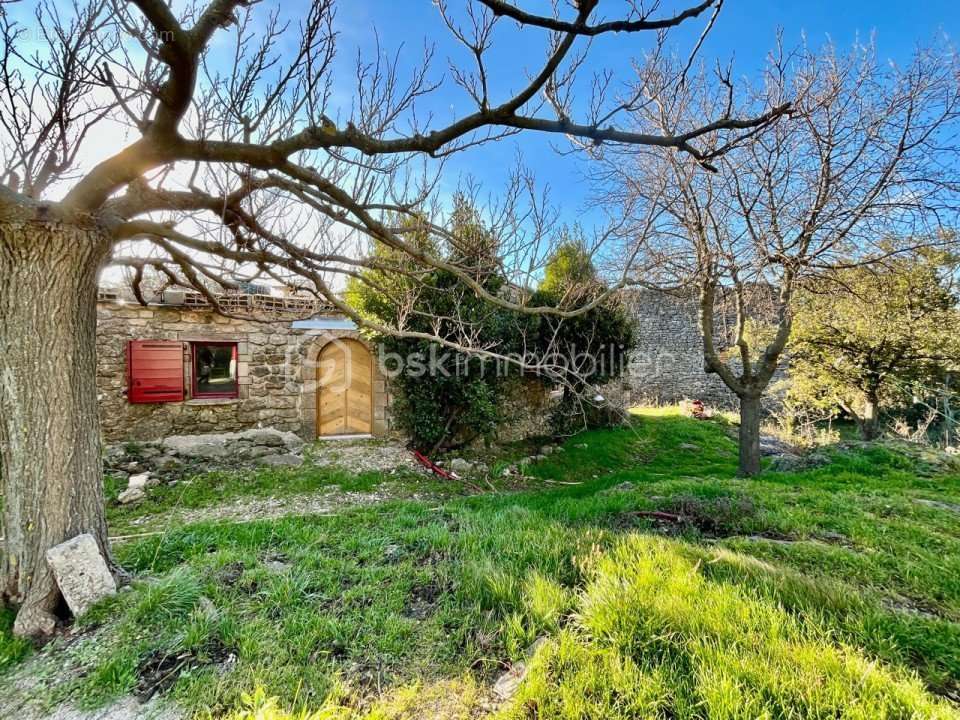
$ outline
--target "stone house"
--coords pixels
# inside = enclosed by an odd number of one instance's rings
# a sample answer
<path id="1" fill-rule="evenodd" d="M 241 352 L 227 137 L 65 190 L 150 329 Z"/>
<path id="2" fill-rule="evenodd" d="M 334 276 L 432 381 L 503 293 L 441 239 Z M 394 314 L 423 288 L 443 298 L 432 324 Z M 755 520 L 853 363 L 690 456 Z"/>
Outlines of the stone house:
<path id="1" fill-rule="evenodd" d="M 215 313 L 198 294 L 180 292 L 145 307 L 126 301 L 115 293 L 101 292 L 97 310 L 98 389 L 103 436 L 108 441 L 154 439 L 171 435 L 239 431 L 259 427 L 273 427 L 311 440 L 319 435 L 382 435 L 388 432 L 388 388 L 371 349 L 352 323 L 303 298 L 283 298 L 255 294 L 235 296 L 233 310 L 252 311 L 258 320 L 238 319 Z M 296 320 L 315 310 L 313 320 Z"/>
<path id="2" fill-rule="evenodd" d="M 98 387 L 103 435 L 107 441 L 148 440 L 174 435 L 232 432 L 264 427 L 292 432 L 306 440 L 326 436 L 363 435 L 381 436 L 390 432 L 390 391 L 374 349 L 366 342 L 352 322 L 307 298 L 253 293 L 222 296 L 221 306 L 257 320 L 228 317 L 215 313 L 198 292 L 169 291 L 145 307 L 112 292 L 102 291 L 98 303 Z M 640 290 L 626 300 L 636 323 L 636 339 L 623 379 L 603 391 L 608 400 L 627 407 L 643 403 L 674 403 L 686 398 L 699 398 L 714 406 L 733 406 L 735 398 L 717 377 L 704 373 L 694 300 Z M 548 432 L 549 400 L 538 382 L 509 396 L 505 410 L 510 419 L 501 433 L 501 439 L 514 439 Z"/>

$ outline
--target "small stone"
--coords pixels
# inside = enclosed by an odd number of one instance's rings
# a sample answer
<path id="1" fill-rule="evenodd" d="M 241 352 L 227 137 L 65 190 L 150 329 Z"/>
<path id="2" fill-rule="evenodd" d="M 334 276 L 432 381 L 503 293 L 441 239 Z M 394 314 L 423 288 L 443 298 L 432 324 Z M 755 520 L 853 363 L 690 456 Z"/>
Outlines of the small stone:
<path id="1" fill-rule="evenodd" d="M 960 505 L 941 501 L 922 498 L 917 498 L 914 502 L 927 506 L 956 513 L 960 513 Z"/>
<path id="2" fill-rule="evenodd" d="M 142 488 L 138 487 L 130 487 L 119 494 L 117 500 L 122 505 L 130 505 L 138 503 L 142 501 L 146 498 L 146 494 Z"/>
<path id="3" fill-rule="evenodd" d="M 474 466 L 470 462 L 462 458 L 455 458 L 450 461 L 449 468 L 455 472 L 470 472 Z"/>
<path id="4" fill-rule="evenodd" d="M 683 450 L 694 451 L 699 451 L 701 450 L 700 446 L 692 443 L 681 443 L 678 447 Z"/>
<path id="5" fill-rule="evenodd" d="M 189 454 L 194 457 L 206 459 L 214 459 L 225 458 L 231 455 L 231 452 L 225 445 L 212 443 L 207 443 L 197 445 L 192 448 Z"/>
<path id="6" fill-rule="evenodd" d="M 289 564 L 279 560 L 267 560 L 263 563 L 265 567 L 272 572 L 278 574 L 286 572 L 290 568 Z"/>
<path id="7" fill-rule="evenodd" d="M 609 488 L 600 494 L 611 494 L 625 492 L 629 492 L 635 489 L 634 483 L 627 481 L 614 486 Z"/>
<path id="8" fill-rule="evenodd" d="M 170 471 L 178 469 L 181 465 L 181 462 L 176 458 L 170 455 L 163 455 L 154 460 L 154 467 L 161 471 Z"/>
<path id="9" fill-rule="evenodd" d="M 761 435 L 759 439 L 759 443 L 761 455 L 765 456 L 769 456 L 787 454 L 794 454 L 795 450 L 792 446 L 776 437 L 768 435 Z"/>
<path id="10" fill-rule="evenodd" d="M 217 608 L 211 599 L 205 596 L 201 596 L 198 602 L 198 607 L 203 615 L 207 618 L 212 620 L 217 618 L 218 614 Z"/>
<path id="11" fill-rule="evenodd" d="M 499 701 L 503 702 L 507 701 L 513 697 L 518 689 L 526 674 L 526 667 L 525 663 L 521 662 L 515 665 L 497 679 L 492 689 L 493 693 Z"/>
<path id="12" fill-rule="evenodd" d="M 148 445 L 142 447 L 140 451 L 141 457 L 145 459 L 151 459 L 156 457 L 162 453 L 160 449 L 154 446 Z"/>
<path id="13" fill-rule="evenodd" d="M 539 450 L 541 455 L 548 456 L 552 454 L 556 449 L 552 446 L 548 445 L 543 447 Z"/>
<path id="14" fill-rule="evenodd" d="M 532 658 L 537 652 L 540 648 L 548 642 L 548 638 L 545 636 L 539 636 L 527 649 L 525 654 L 528 659 Z"/>
<path id="15" fill-rule="evenodd" d="M 117 589 L 116 583 L 93 536 L 85 533 L 47 550 L 46 557 L 59 587 L 72 613 L 76 616 L 80 616 L 101 599 L 116 593 Z"/>
<path id="16" fill-rule="evenodd" d="M 142 489 L 147 486 L 151 478 L 149 473 L 138 473 L 140 474 L 131 475 L 128 479 L 128 489 L 138 488 Z"/>
<path id="17" fill-rule="evenodd" d="M 243 438 L 257 445 L 277 447 L 281 447 L 285 445 L 283 438 L 277 432 L 269 430 L 252 430 L 242 434 Z"/>
<path id="18" fill-rule="evenodd" d="M 384 557 L 388 559 L 392 559 L 398 557 L 400 554 L 401 549 L 399 545 L 395 544 L 390 544 L 385 547 L 384 552 Z"/>
<path id="19" fill-rule="evenodd" d="M 268 455 L 260 458 L 258 462 L 262 465 L 278 467 L 297 467 L 303 464 L 303 458 L 292 454 L 278 454 L 274 455 Z"/>

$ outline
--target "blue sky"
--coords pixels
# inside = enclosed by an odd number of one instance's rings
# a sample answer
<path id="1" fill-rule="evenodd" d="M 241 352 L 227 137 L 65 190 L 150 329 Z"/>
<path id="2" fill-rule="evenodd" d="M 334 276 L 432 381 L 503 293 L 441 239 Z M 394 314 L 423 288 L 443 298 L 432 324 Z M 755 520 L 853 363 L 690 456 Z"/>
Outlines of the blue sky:
<path id="1" fill-rule="evenodd" d="M 942 32 L 955 43 L 960 34 L 960 13 L 954 0 L 834 0 L 728 0 L 700 55 L 707 62 L 733 60 L 736 75 L 756 74 L 781 27 L 788 46 L 799 42 L 804 34 L 814 46 L 831 38 L 838 46 L 847 47 L 858 38 L 874 37 L 881 59 L 905 60 L 917 43 L 926 43 Z M 445 80 L 443 87 L 420 107 L 434 112 L 436 127 L 473 110 L 473 103 L 451 80 L 447 65 L 448 58 L 462 67 L 472 62 L 444 25 L 433 0 L 341 0 L 336 4 L 339 45 L 335 76 L 336 100 L 346 115 L 354 95 L 354 66 L 358 51 L 365 60 L 372 60 L 378 32 L 382 49 L 392 55 L 398 52 L 407 71 L 419 65 L 425 42 L 436 47 L 432 78 Z M 441 190 L 447 194 L 455 188 L 458 177 L 470 173 L 494 193 L 502 187 L 519 151 L 541 185 L 548 185 L 565 221 L 585 220 L 587 224 L 598 219 L 586 203 L 588 192 L 582 177 L 582 167 L 575 158 L 558 156 L 551 147 L 567 147 L 562 137 L 528 133 L 457 156 L 448 167 Z M 488 59 L 493 101 L 503 100 L 525 83 L 528 72 L 540 69 L 546 46 L 546 32 L 536 28 L 518 29 L 515 23 L 505 19 L 498 25 Z M 651 46 L 649 34 L 603 36 L 592 46 L 586 70 L 613 68 L 621 79 L 631 77 L 629 61 Z M 670 37 L 679 54 L 688 51 L 703 28 L 705 17 L 687 23 Z M 91 161 L 116 150 L 116 132 L 98 132 L 90 139 L 93 146 L 86 157 Z M 269 0 L 256 8 L 263 13 L 280 1 L 287 19 L 306 14 L 307 0 Z M 39 43 L 30 2 L 20 2 L 9 9 L 31 29 L 30 42 Z M 601 0 L 597 13 L 609 19 L 625 8 L 625 0 Z M 550 13 L 548 0 L 515 0 L 525 9 Z M 662 0 L 662 15 L 690 5 L 696 0 Z M 228 50 L 229 36 L 221 33 L 214 42 L 213 52 Z M 285 40 L 289 51 L 295 50 L 298 37 L 293 29 Z M 468 0 L 447 0 L 455 11 L 463 8 Z M 57 6 L 64 6 L 68 0 L 56 0 Z"/>
<path id="2" fill-rule="evenodd" d="M 921 0 L 912 3 L 892 0 L 812 0 L 789 2 L 785 0 L 728 0 L 701 54 L 706 61 L 733 59 L 736 74 L 749 75 L 757 72 L 781 27 L 787 46 L 800 42 L 804 34 L 812 45 L 820 45 L 829 38 L 840 47 L 874 36 L 881 59 L 906 60 L 917 43 L 928 43 L 941 32 L 955 42 L 960 33 L 960 13 L 954 0 Z M 450 82 L 445 60 L 469 61 L 440 20 L 432 0 L 357 0 L 338 5 L 338 28 L 341 33 L 339 59 L 346 72 L 355 59 L 358 47 L 364 55 L 372 54 L 375 25 L 383 48 L 400 51 L 403 60 L 412 64 L 419 60 L 424 42 L 436 44 L 434 76 L 446 75 L 445 86 L 434 99 L 437 121 L 451 118 L 456 107 L 462 114 L 472 109 L 468 98 Z M 554 201 L 560 204 L 568 221 L 593 217 L 585 202 L 586 192 L 577 160 L 558 157 L 551 149 L 551 143 L 562 145 L 564 141 L 528 133 L 459 157 L 450 167 L 446 188 L 454 186 L 459 173 L 471 173 L 493 190 L 501 184 L 519 149 L 540 182 L 550 184 Z M 502 99 L 526 79 L 525 70 L 535 70 L 543 57 L 545 33 L 532 27 L 519 32 L 513 22 L 502 21 L 489 56 L 496 98 Z M 590 67 L 610 66 L 627 76 L 629 59 L 650 46 L 648 36 L 611 36 L 597 41 L 591 49 Z M 689 48 L 704 25 L 699 19 L 672 35 L 679 52 Z M 611 16 L 625 4 L 617 0 L 601 0 L 598 12 Z M 547 2 L 520 2 L 524 8 L 549 10 Z M 663 3 L 665 13 L 686 4 L 681 1 Z M 455 8 L 462 3 L 451 0 L 450 5 Z"/>

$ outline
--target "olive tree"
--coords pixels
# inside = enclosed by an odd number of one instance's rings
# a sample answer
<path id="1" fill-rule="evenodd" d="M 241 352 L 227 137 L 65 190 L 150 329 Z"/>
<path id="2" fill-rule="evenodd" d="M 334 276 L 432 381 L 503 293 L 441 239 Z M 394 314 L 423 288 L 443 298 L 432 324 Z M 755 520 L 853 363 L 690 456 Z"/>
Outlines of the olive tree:
<path id="1" fill-rule="evenodd" d="M 914 256 L 898 256 L 875 266 L 842 269 L 799 292 L 794 315 L 794 327 L 788 347 L 790 375 L 789 394 L 792 405 L 820 408 L 832 412 L 841 409 L 856 421 L 864 440 L 874 439 L 880 431 L 881 410 L 909 400 L 912 395 L 929 396 L 934 388 L 945 387 L 947 373 L 960 363 L 960 319 L 955 286 L 957 258 L 941 253 L 922 252 Z"/>

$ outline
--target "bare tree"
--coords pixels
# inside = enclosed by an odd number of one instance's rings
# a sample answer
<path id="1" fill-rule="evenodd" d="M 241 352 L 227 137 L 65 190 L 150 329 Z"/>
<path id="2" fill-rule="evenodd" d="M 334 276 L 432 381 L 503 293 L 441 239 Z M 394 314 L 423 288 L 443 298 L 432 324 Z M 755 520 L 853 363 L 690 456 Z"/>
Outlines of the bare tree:
<path id="1" fill-rule="evenodd" d="M 332 100 L 347 80 L 335 74 L 336 26 L 334 0 L 315 0 L 304 17 L 286 18 L 281 10 L 246 0 L 212 0 L 202 7 L 159 0 L 64 5 L 50 1 L 40 5 L 31 24 L 15 23 L 12 3 L 0 3 L 0 123 L 4 160 L 0 197 L 0 402 L 5 543 L 0 596 L 19 607 L 14 631 L 25 636 L 52 632 L 59 593 L 43 555 L 48 548 L 83 531 L 92 534 L 109 557 L 104 517 L 95 388 L 95 297 L 98 272 L 111 263 L 129 268 L 138 297 L 144 275 L 151 270 L 171 283 L 199 289 L 218 310 L 217 291 L 244 277 L 266 277 L 297 284 L 362 322 L 337 294 L 337 277 L 364 277 L 363 268 L 402 272 L 410 263 L 384 263 L 357 252 L 359 238 L 373 238 L 423 268 L 445 268 L 488 302 L 527 312 L 573 316 L 584 309 L 532 307 L 519 295 L 488 294 L 467 269 L 411 243 L 409 217 L 443 241 L 455 244 L 430 198 L 446 157 L 522 131 L 548 133 L 593 145 L 608 143 L 679 149 L 705 167 L 715 162 L 720 148 L 701 147 L 700 138 L 737 135 L 776 120 L 786 106 L 769 107 L 746 119 L 725 112 L 676 134 L 643 127 L 619 128 L 618 119 L 683 86 L 683 71 L 670 78 L 656 72 L 670 28 L 700 19 L 705 34 L 714 23 L 723 0 L 703 0 L 669 13 L 657 2 L 623 1 L 617 20 L 595 19 L 597 0 L 573 2 L 550 16 L 533 15 L 501 0 L 473 0 L 455 11 L 441 0 L 438 19 L 465 48 L 472 66 L 452 64 L 450 74 L 466 103 L 449 124 L 437 124 L 428 109 L 442 83 L 433 72 L 434 49 L 428 46 L 411 73 L 401 74 L 399 58 L 384 51 L 356 60 L 354 95 L 347 107 Z M 548 214 L 519 175 L 494 214 L 506 256 L 515 259 L 518 276 L 536 272 Z M 591 102 L 573 103 L 591 41 L 618 32 L 648 37 L 648 73 L 625 92 L 615 92 L 612 74 L 596 72 Z M 516 80 L 492 77 L 486 58 L 504 22 L 545 43 L 545 61 L 512 91 L 503 90 Z M 469 337 L 420 336 L 477 353 Z M 411 334 L 401 327 L 374 327 L 381 332 Z"/>
<path id="2" fill-rule="evenodd" d="M 792 98 L 788 119 L 737 137 L 731 148 L 721 136 L 702 136 L 701 145 L 720 156 L 717 173 L 704 173 L 680 153 L 654 154 L 641 147 L 609 154 L 597 179 L 642 227 L 629 242 L 635 253 L 634 282 L 698 294 L 705 370 L 718 375 L 740 401 L 740 473 L 752 476 L 760 471 L 759 433 L 762 397 L 778 367 L 791 331 L 792 305 L 797 288 L 813 279 L 834 274 L 840 268 L 879 262 L 893 254 L 931 243 L 949 242 L 951 235 L 937 231 L 955 221 L 960 186 L 956 177 L 960 91 L 957 59 L 951 48 L 920 49 L 904 69 L 879 63 L 872 47 L 857 47 L 844 54 L 829 46 L 819 53 L 804 47 L 790 53 L 775 51 L 761 82 L 750 94 L 735 94 L 727 73 L 718 72 L 719 82 L 710 84 L 702 71 L 691 81 L 688 92 L 656 98 L 642 110 L 642 123 L 655 123 L 664 130 L 686 126 L 706 114 L 739 103 L 744 109 Z M 912 239 L 895 248 L 887 242 L 893 233 Z"/>

